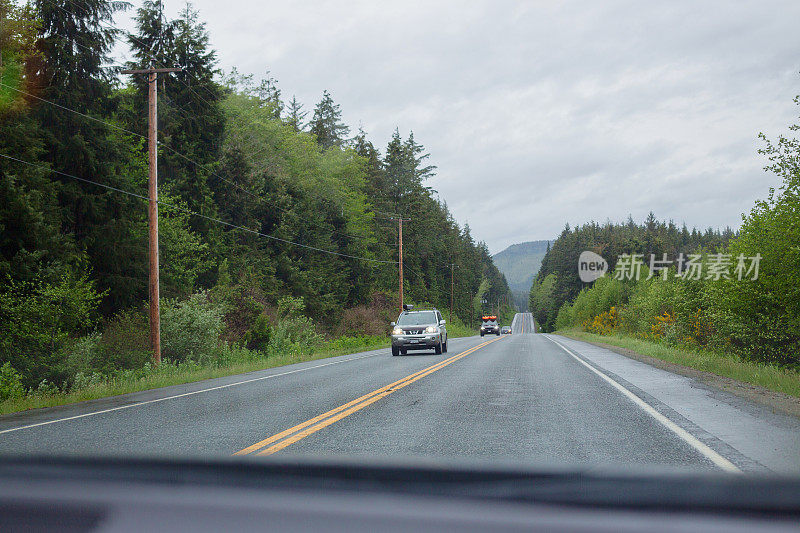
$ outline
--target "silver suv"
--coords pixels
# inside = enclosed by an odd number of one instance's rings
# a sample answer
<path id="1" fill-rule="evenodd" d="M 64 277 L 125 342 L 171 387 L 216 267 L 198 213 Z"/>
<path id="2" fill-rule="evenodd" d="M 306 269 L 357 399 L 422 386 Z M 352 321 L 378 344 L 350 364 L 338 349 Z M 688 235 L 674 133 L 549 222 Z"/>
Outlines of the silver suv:
<path id="1" fill-rule="evenodd" d="M 397 356 L 401 354 L 405 355 L 409 350 L 433 349 L 437 355 L 448 351 L 446 323 L 439 311 L 435 309 L 425 310 L 411 310 L 411 306 L 404 306 L 407 308 L 399 316 L 396 323 L 392 321 L 392 355 Z"/>

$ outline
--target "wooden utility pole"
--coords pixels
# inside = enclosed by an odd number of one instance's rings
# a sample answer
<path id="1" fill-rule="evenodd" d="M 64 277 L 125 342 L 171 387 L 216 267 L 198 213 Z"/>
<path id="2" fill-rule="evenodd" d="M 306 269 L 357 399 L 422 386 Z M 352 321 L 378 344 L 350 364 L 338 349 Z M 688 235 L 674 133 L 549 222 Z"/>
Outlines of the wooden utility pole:
<path id="1" fill-rule="evenodd" d="M 451 284 L 450 301 L 450 305 L 448 321 L 450 324 L 452 321 L 452 317 L 454 298 L 454 263 L 451 263 Z"/>
<path id="2" fill-rule="evenodd" d="M 149 198 L 148 211 L 149 233 L 149 304 L 150 344 L 155 366 L 161 363 L 160 333 L 159 284 L 158 218 L 157 163 L 157 73 L 180 72 L 182 68 L 152 68 L 138 70 L 122 70 L 121 74 L 146 74 L 148 78 L 149 91 L 148 106 L 148 151 L 149 169 L 148 190 Z"/>
<path id="3" fill-rule="evenodd" d="M 400 312 L 402 313 L 404 309 L 403 267 L 403 244 L 402 227 L 403 219 L 399 217 L 398 221 L 399 235 L 399 302 Z"/>
<path id="4" fill-rule="evenodd" d="M 404 306 L 403 271 L 403 237 L 402 230 L 404 221 L 408 221 L 411 219 L 404 219 L 401 217 L 397 218 L 398 224 L 399 250 L 399 302 L 400 312 L 402 313 L 404 309 L 403 304 Z"/>

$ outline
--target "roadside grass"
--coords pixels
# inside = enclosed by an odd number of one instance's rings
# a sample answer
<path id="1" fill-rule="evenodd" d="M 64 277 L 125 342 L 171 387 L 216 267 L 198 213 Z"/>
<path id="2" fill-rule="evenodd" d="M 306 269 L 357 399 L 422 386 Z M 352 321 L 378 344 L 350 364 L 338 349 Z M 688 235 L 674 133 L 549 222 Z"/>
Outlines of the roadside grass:
<path id="1" fill-rule="evenodd" d="M 617 334 L 605 336 L 589 333 L 576 328 L 557 330 L 556 334 L 583 341 L 602 343 L 630 350 L 640 354 L 687 367 L 763 387 L 770 390 L 800 397 L 800 371 L 782 367 L 744 360 L 735 356 L 712 351 L 671 346 L 657 342 Z"/>
<path id="2" fill-rule="evenodd" d="M 450 338 L 468 337 L 478 334 L 477 329 L 468 327 L 456 316 L 452 321 L 448 322 L 446 326 L 449 339 Z"/>
<path id="3" fill-rule="evenodd" d="M 9 414 L 32 409 L 51 407 L 170 386 L 235 375 L 298 363 L 388 347 L 390 341 L 382 336 L 331 340 L 314 352 L 306 354 L 295 353 L 264 356 L 255 359 L 230 362 L 226 364 L 203 365 L 192 362 L 176 364 L 165 362 L 158 367 L 150 369 L 145 375 L 130 375 L 114 377 L 70 392 L 56 392 L 44 394 L 34 393 L 21 398 L 10 398 L 0 404 L 0 415 Z"/>

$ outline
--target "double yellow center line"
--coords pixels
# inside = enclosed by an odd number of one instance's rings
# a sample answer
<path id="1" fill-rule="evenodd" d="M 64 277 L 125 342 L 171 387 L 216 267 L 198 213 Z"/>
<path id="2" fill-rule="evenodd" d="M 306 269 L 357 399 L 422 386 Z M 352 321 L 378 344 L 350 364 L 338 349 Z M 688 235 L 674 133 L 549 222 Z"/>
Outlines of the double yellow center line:
<path id="1" fill-rule="evenodd" d="M 249 454 L 264 455 L 269 455 L 281 450 L 330 425 L 372 404 L 398 390 L 472 353 L 493 342 L 499 341 L 501 337 L 483 343 L 401 379 L 315 417 L 256 443 L 235 453 L 234 455 L 245 455 Z"/>

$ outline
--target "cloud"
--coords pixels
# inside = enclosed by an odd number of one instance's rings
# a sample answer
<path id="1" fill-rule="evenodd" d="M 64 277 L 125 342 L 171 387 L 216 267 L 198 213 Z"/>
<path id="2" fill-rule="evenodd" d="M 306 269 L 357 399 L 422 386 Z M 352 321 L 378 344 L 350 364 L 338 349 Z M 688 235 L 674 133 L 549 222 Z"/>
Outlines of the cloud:
<path id="1" fill-rule="evenodd" d="M 792 97 L 800 91 L 800 35 L 796 30 L 800 4 L 792 1 L 732 2 L 641 2 L 623 1 L 519 2 L 281 2 L 196 0 L 195 4 L 206 22 L 222 68 L 262 74 L 269 69 L 288 99 L 293 93 L 310 109 L 328 88 L 352 127 L 362 123 L 377 146 L 384 146 L 396 126 L 405 134 L 411 129 L 431 153 L 439 174 L 428 183 L 445 199 L 459 222 L 469 223 L 475 237 L 486 241 L 493 252 L 518 241 L 553 238 L 567 222 L 573 225 L 593 220 L 643 219 L 647 213 L 701 227 L 739 226 L 740 215 L 779 181 L 761 170 L 765 161 L 757 154 L 759 131 L 775 136 L 797 119 Z M 175 15 L 182 5 L 169 3 Z"/>

